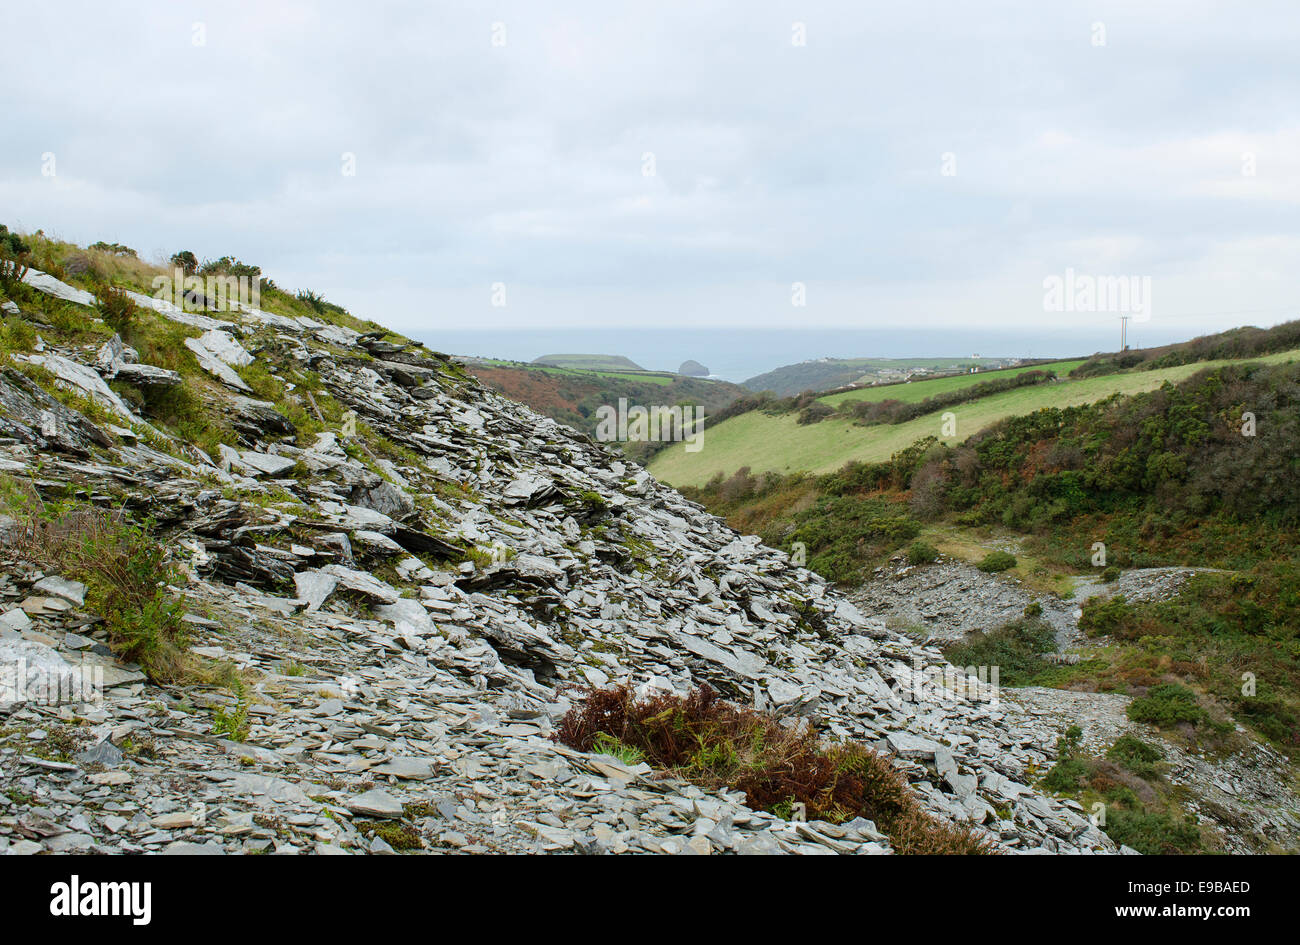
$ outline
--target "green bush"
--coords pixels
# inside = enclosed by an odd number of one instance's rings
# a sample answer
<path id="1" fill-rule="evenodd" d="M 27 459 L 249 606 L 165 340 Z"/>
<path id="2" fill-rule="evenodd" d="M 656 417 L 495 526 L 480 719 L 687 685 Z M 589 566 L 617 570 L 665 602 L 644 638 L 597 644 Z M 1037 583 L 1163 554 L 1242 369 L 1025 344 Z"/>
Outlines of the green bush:
<path id="1" fill-rule="evenodd" d="M 1085 758 L 1080 757 L 1081 749 L 1082 729 L 1076 725 L 1071 725 L 1057 741 L 1058 760 L 1042 780 L 1043 786 L 1056 793 L 1073 793 L 1079 790 L 1092 771 Z"/>
<path id="2" fill-rule="evenodd" d="M 1157 747 L 1128 734 L 1117 739 L 1107 752 L 1107 758 L 1121 765 L 1140 777 L 1152 781 L 1159 776 L 1158 763 L 1164 759 L 1164 752 Z"/>
<path id="3" fill-rule="evenodd" d="M 1176 683 L 1166 683 L 1152 687 L 1144 697 L 1134 700 L 1127 709 L 1128 718 L 1133 721 L 1149 723 L 1164 727 L 1186 722 L 1194 725 L 1204 721 L 1209 717 L 1197 701 L 1196 693 L 1186 687 Z"/>
<path id="4" fill-rule="evenodd" d="M 133 248 L 116 242 L 111 243 L 103 241 L 99 241 L 90 245 L 88 249 L 106 253 L 113 255 L 126 257 L 137 258 L 138 254 Z"/>
<path id="5" fill-rule="evenodd" d="M 1122 594 L 1106 598 L 1100 597 L 1091 597 L 1084 602 L 1079 620 L 1079 626 L 1091 635 L 1116 634 L 1131 623 L 1133 616 L 1133 610 Z"/>
<path id="6" fill-rule="evenodd" d="M 122 336 L 129 333 L 134 323 L 138 309 L 136 305 L 126 292 L 110 285 L 100 285 L 95 291 L 98 307 L 105 322 Z"/>
<path id="7" fill-rule="evenodd" d="M 1029 684 L 1045 667 L 1041 655 L 1055 650 L 1055 633 L 1050 625 L 1038 619 L 1027 618 L 1009 623 L 991 632 L 975 631 L 966 635 L 961 641 L 943 647 L 944 657 L 955 666 L 964 667 L 997 666 L 999 684 L 1013 686 Z"/>
<path id="8" fill-rule="evenodd" d="M 918 541 L 912 544 L 909 549 L 907 555 L 907 559 L 910 564 L 915 565 L 931 563 L 938 559 L 939 552 L 934 547 L 924 542 Z"/>
<path id="9" fill-rule="evenodd" d="M 1014 555 L 1004 551 L 994 551 L 987 554 L 977 565 L 979 570 L 989 573 L 995 573 L 1005 571 L 1016 566 L 1017 560 Z"/>
<path id="10" fill-rule="evenodd" d="M 789 540 L 804 542 L 808 549 L 808 567 L 836 582 L 859 580 L 863 569 L 917 536 L 921 529 L 920 523 L 902 515 L 897 504 L 876 498 L 841 495 L 821 497 L 813 507 L 797 514 L 798 525 Z"/>
<path id="11" fill-rule="evenodd" d="M 1109 566 L 1102 572 L 1101 577 L 1102 581 L 1106 583 L 1112 583 L 1118 580 L 1121 574 L 1121 569 L 1116 566 Z"/>
<path id="12" fill-rule="evenodd" d="M 1177 820 L 1166 813 L 1127 810 L 1120 808 L 1110 808 L 1107 813 L 1105 832 L 1117 843 L 1126 845 L 1146 855 L 1170 855 L 1196 853 L 1202 850 L 1202 842 L 1199 830 L 1191 819 Z"/>
<path id="13" fill-rule="evenodd" d="M 184 250 L 173 254 L 170 258 L 170 262 L 175 266 L 181 269 L 186 276 L 194 275 L 198 267 L 198 259 L 192 251 Z"/>
<path id="14" fill-rule="evenodd" d="M 0 286 L 8 294 L 12 294 L 23 281 L 28 269 L 28 262 L 32 249 L 18 234 L 10 232 L 5 225 L 0 224 Z"/>
<path id="15" fill-rule="evenodd" d="M 50 570 L 87 584 L 86 609 L 103 617 L 111 649 L 120 660 L 138 663 L 154 682 L 173 683 L 183 671 L 184 607 L 168 594 L 162 583 L 179 579 L 163 543 L 154 534 L 151 522 L 134 522 L 121 513 L 78 504 L 67 508 L 45 505 L 29 484 L 9 479 L 2 505 L 17 524 L 10 540 L 11 547 Z"/>
<path id="16" fill-rule="evenodd" d="M 1043 610 L 1041 603 L 1037 601 L 1034 601 L 1025 606 L 1023 613 L 1025 617 L 1030 618 L 1041 616 Z"/>

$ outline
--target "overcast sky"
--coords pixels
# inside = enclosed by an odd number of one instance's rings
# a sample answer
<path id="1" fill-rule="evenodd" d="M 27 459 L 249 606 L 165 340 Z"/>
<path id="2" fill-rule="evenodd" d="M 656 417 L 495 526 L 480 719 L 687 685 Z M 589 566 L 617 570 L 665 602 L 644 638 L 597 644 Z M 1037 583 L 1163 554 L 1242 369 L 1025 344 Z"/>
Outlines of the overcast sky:
<path id="1" fill-rule="evenodd" d="M 1056 273 L 1150 277 L 1152 322 L 1194 333 L 1295 318 L 1300 297 L 1300 9 L 1295 2 L 1074 2 L 1067 0 L 908 2 L 538 2 L 107 3 L 42 0 L 5 7 L 3 112 L 0 116 L 0 221 L 78 241 L 122 241 L 148 257 L 184 249 L 256 263 L 283 288 L 310 287 L 358 314 L 412 333 L 499 326 L 766 326 L 1078 328 L 1114 314 L 1044 311 L 1044 279 Z M 806 306 L 792 306 L 792 283 L 806 285 Z"/>

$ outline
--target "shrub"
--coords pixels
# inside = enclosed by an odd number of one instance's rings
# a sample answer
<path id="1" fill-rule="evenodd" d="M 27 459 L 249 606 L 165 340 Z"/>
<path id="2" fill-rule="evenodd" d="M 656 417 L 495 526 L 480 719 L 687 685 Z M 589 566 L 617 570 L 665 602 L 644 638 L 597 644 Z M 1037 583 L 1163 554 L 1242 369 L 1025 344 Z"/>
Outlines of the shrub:
<path id="1" fill-rule="evenodd" d="M 113 255 L 133 258 L 137 258 L 137 252 L 133 248 L 116 242 L 110 243 L 102 241 L 98 241 L 88 247 L 88 249 Z"/>
<path id="2" fill-rule="evenodd" d="M 977 854 L 993 852 L 990 843 L 971 827 L 945 824 L 924 813 L 903 776 L 885 758 L 854 742 L 823 743 L 813 731 L 784 727 L 776 717 L 724 702 L 704 683 L 688 695 L 658 694 L 639 700 L 627 686 L 591 691 L 559 721 L 556 740 L 580 751 L 607 750 L 610 745 L 644 758 L 649 765 L 713 791 L 725 787 L 744 792 L 750 808 L 788 815 L 795 803 L 805 805 L 808 818 L 842 822 L 858 817 L 870 818 L 889 836 L 896 852 L 906 854 Z"/>
<path id="3" fill-rule="evenodd" d="M 1121 575 L 1121 569 L 1113 565 L 1106 568 L 1101 575 L 1101 580 L 1106 583 L 1112 583 L 1118 580 Z"/>
<path id="4" fill-rule="evenodd" d="M 65 510 L 46 507 L 30 486 L 10 482 L 5 504 L 16 523 L 8 542 L 22 554 L 46 568 L 87 584 L 87 608 L 103 617 L 111 648 L 120 659 L 138 663 L 154 682 L 173 682 L 182 671 L 183 607 L 166 593 L 160 582 L 175 578 L 164 547 L 153 535 L 150 523 L 133 523 L 123 513 L 85 506 Z"/>
<path id="5" fill-rule="evenodd" d="M 836 411 L 830 406 L 820 402 L 815 402 L 804 408 L 798 415 L 797 423 L 801 425 L 815 424 L 833 415 Z"/>
<path id="6" fill-rule="evenodd" d="M 327 302 L 323 296 L 311 290 L 304 289 L 297 292 L 295 297 L 300 301 L 306 304 L 319 314 L 324 314 L 326 309 Z"/>
<path id="7" fill-rule="evenodd" d="M 258 279 L 261 275 L 261 270 L 259 266 L 243 263 L 237 259 L 228 256 L 224 256 L 218 259 L 206 261 L 199 267 L 198 272 L 203 275 L 226 275 L 238 277 L 245 276 L 251 279 Z"/>
<path id="8" fill-rule="evenodd" d="M 1182 723 L 1198 724 L 1208 718 L 1207 714 L 1197 701 L 1196 693 L 1186 687 L 1176 683 L 1166 683 L 1151 687 L 1146 696 L 1134 700 L 1127 709 L 1128 718 L 1133 721 L 1149 723 L 1164 727 Z"/>
<path id="9" fill-rule="evenodd" d="M 1202 845 L 1200 833 L 1192 819 L 1177 820 L 1163 812 L 1148 812 L 1113 808 L 1108 810 L 1105 831 L 1115 842 L 1126 845 L 1147 855 L 1199 853 Z"/>
<path id="10" fill-rule="evenodd" d="M 1109 598 L 1091 597 L 1084 602 L 1079 620 L 1079 626 L 1091 635 L 1115 634 L 1127 627 L 1133 616 L 1133 610 L 1123 595 L 1115 595 Z"/>
<path id="11" fill-rule="evenodd" d="M 174 253 L 170 258 L 170 262 L 175 266 L 181 269 L 186 276 L 190 276 L 194 275 L 198 268 L 198 260 L 194 253 L 187 250 Z"/>
<path id="12" fill-rule="evenodd" d="M 995 573 L 1005 571 L 1016 566 L 1017 560 L 1014 555 L 1004 551 L 994 551 L 988 553 L 977 565 L 979 570 L 989 573 Z"/>
<path id="13" fill-rule="evenodd" d="M 1023 613 L 1026 618 L 1031 618 L 1040 616 L 1043 611 L 1041 603 L 1037 601 L 1033 601 L 1025 606 Z"/>
<path id="14" fill-rule="evenodd" d="M 37 340 L 37 334 L 33 326 L 22 318 L 17 316 L 0 315 L 0 351 L 8 353 L 16 351 L 29 351 L 33 349 Z"/>
<path id="15" fill-rule="evenodd" d="M 10 232 L 5 225 L 0 224 L 0 286 L 9 295 L 22 283 L 28 270 L 28 262 L 32 249 L 18 234 Z"/>
<path id="16" fill-rule="evenodd" d="M 248 705 L 241 697 L 230 712 L 220 708 L 215 711 L 212 731 L 212 735 L 223 736 L 234 742 L 245 742 L 250 732 L 250 726 L 248 720 Z"/>
<path id="17" fill-rule="evenodd" d="M 837 582 L 851 581 L 860 577 L 863 568 L 917 536 L 922 528 L 918 522 L 901 514 L 897 505 L 884 500 L 847 495 L 831 495 L 820 498 L 813 507 L 797 513 L 795 519 L 798 525 L 788 538 L 807 544 L 810 568 Z"/>
<path id="18" fill-rule="evenodd" d="M 915 565 L 931 563 L 938 559 L 939 552 L 934 547 L 924 542 L 918 541 L 912 544 L 909 549 L 907 555 L 907 559 L 911 565 Z"/>
<path id="19" fill-rule="evenodd" d="M 1118 763 L 1140 777 L 1150 780 L 1158 777 L 1158 763 L 1163 760 L 1164 754 L 1158 747 L 1126 734 L 1117 739 L 1107 753 L 1108 758 Z"/>
<path id="20" fill-rule="evenodd" d="M 1012 686 L 1028 684 L 1044 667 L 1041 654 L 1055 650 L 1055 634 L 1051 626 L 1039 619 L 1025 618 L 1007 624 L 991 632 L 974 631 L 966 635 L 960 642 L 949 644 L 943 648 L 944 657 L 955 666 L 998 666 L 999 683 Z"/>
<path id="21" fill-rule="evenodd" d="M 358 832 L 369 838 L 379 837 L 396 851 L 415 850 L 424 848 L 419 831 L 412 825 L 404 821 L 390 820 L 358 819 L 354 824 Z"/>
<path id="22" fill-rule="evenodd" d="M 99 310 L 105 322 L 118 333 L 123 335 L 129 332 L 133 326 L 138 309 L 133 300 L 121 289 L 108 285 L 102 285 L 96 289 L 96 298 Z"/>
<path id="23" fill-rule="evenodd" d="M 1057 742 L 1058 759 L 1042 781 L 1043 786 L 1056 793 L 1072 793 L 1078 790 L 1091 771 L 1090 767 L 1080 755 L 1081 749 L 1082 729 L 1076 725 L 1071 725 Z"/>

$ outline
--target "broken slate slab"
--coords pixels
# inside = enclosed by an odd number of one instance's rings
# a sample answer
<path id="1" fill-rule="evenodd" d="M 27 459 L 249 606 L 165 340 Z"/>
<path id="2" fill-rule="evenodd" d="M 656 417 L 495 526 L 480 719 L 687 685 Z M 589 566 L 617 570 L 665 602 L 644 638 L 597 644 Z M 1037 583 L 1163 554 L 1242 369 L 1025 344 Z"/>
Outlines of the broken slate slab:
<path id="1" fill-rule="evenodd" d="M 83 765 L 96 764 L 111 768 L 123 763 L 124 759 L 123 753 L 107 738 L 92 747 L 75 755 L 74 760 Z"/>
<path id="2" fill-rule="evenodd" d="M 253 470 L 254 475 L 265 475 L 276 476 L 293 469 L 296 465 L 296 460 L 288 457 L 246 450 L 239 453 L 240 459 L 245 466 Z"/>
<path id="3" fill-rule="evenodd" d="M 224 384 L 246 393 L 252 393 L 252 390 L 229 365 L 217 357 L 202 344 L 198 339 L 186 338 L 184 343 L 195 355 L 201 368 L 211 374 Z"/>
<path id="4" fill-rule="evenodd" d="M 24 282 L 39 291 L 59 299 L 87 306 L 94 306 L 96 302 L 95 297 L 89 292 L 75 288 L 44 272 L 34 269 L 28 269 L 23 278 Z"/>
<path id="5" fill-rule="evenodd" d="M 891 732 L 886 737 L 886 741 L 893 752 L 901 757 L 928 760 L 934 759 L 937 752 L 942 751 L 943 747 L 937 743 L 916 735 L 906 732 Z"/>
<path id="6" fill-rule="evenodd" d="M 237 367 L 247 366 L 253 362 L 254 357 L 237 342 L 231 335 L 224 331 L 213 329 L 204 333 L 198 340 L 204 349 L 212 356 L 232 366 Z"/>
<path id="7" fill-rule="evenodd" d="M 395 777 L 406 780 L 425 780 L 432 777 L 432 759 L 413 757 L 396 757 L 376 767 L 369 769 L 371 773 Z"/>
<path id="8" fill-rule="evenodd" d="M 312 571 L 298 572 L 293 575 L 297 598 L 308 602 L 307 611 L 313 612 L 319 609 L 337 587 L 339 582 L 338 578 L 320 571 Z"/>
<path id="9" fill-rule="evenodd" d="M 76 606 L 82 606 L 85 600 L 86 584 L 66 579 L 60 576 L 48 576 L 36 582 L 33 586 L 33 590 L 67 600 Z"/>
<path id="10" fill-rule="evenodd" d="M 319 570 L 325 574 L 337 579 L 339 586 L 367 597 L 381 604 L 395 604 L 400 598 L 399 592 L 390 585 L 366 572 L 358 571 L 334 564 Z"/>
<path id="11" fill-rule="evenodd" d="M 397 629 L 402 632 L 415 635 L 426 635 L 436 632 L 436 628 L 426 609 L 417 599 L 401 598 L 390 604 L 379 605 L 374 608 L 375 614 L 383 619 L 392 621 Z"/>
<path id="12" fill-rule="evenodd" d="M 89 367 L 61 356 L 52 354 L 38 355 L 25 356 L 25 360 L 49 370 L 55 377 L 57 382 L 62 386 L 84 394 L 128 420 L 136 420 L 135 416 L 115 392 L 111 390 L 100 375 Z"/>
<path id="13" fill-rule="evenodd" d="M 347 806 L 353 813 L 368 816 L 381 818 L 398 819 L 402 817 L 404 813 L 403 806 L 399 800 L 389 793 L 381 789 L 372 789 L 349 800 Z"/>

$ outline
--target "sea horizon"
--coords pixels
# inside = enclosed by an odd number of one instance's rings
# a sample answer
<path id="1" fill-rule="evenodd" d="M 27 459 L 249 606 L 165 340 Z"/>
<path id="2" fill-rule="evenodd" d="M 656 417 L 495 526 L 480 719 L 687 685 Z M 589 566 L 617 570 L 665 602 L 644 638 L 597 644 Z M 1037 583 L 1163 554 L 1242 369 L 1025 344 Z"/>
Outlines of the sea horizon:
<path id="1" fill-rule="evenodd" d="M 823 358 L 947 358 L 964 357 L 1042 359 L 1068 358 L 1119 349 L 1118 331 L 1101 330 L 1084 332 L 923 329 L 664 329 L 558 328 L 554 329 L 502 329 L 414 332 L 409 335 L 431 348 L 454 355 L 531 362 L 540 357 L 557 354 L 593 354 L 622 355 L 646 370 L 675 371 L 687 360 L 695 360 L 709 369 L 711 375 L 737 384 L 783 366 Z M 1140 338 L 1130 329 L 1130 347 L 1148 347 L 1185 340 L 1186 331 L 1172 330 L 1165 332 L 1144 325 Z"/>

